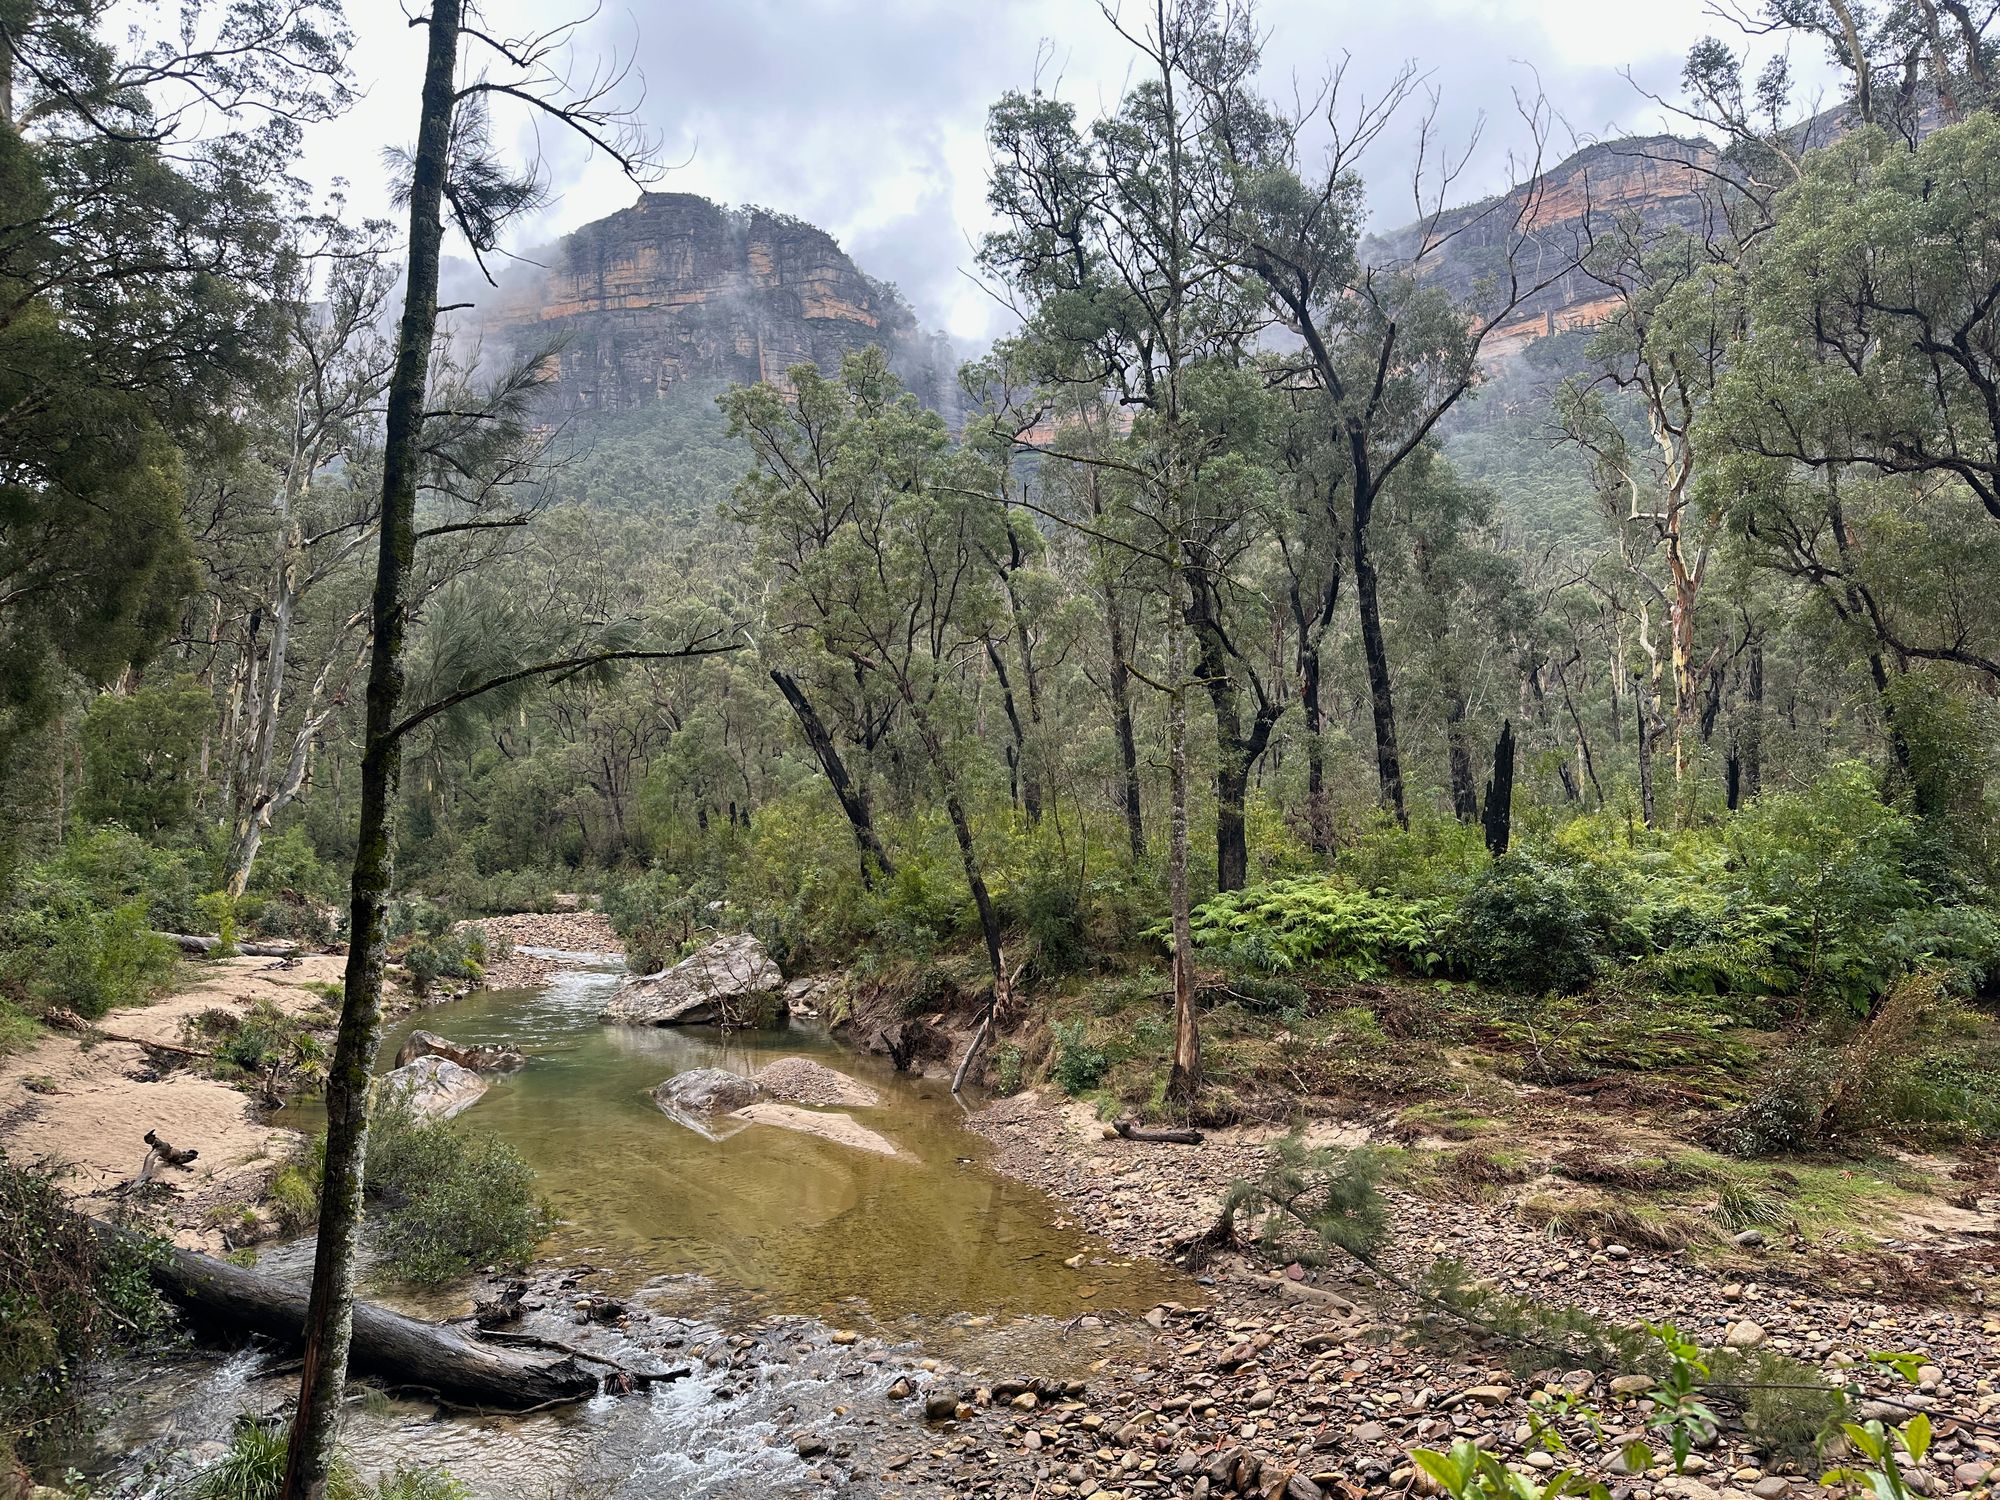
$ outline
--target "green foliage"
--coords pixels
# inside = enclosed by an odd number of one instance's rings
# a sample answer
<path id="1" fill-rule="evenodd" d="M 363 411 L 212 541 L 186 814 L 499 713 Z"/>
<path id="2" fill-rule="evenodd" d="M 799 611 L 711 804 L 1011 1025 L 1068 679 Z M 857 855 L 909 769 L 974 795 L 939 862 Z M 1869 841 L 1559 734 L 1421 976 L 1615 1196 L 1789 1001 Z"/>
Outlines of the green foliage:
<path id="1" fill-rule="evenodd" d="M 183 675 L 166 685 L 141 687 L 128 694 L 103 694 L 94 700 L 81 728 L 85 781 L 77 812 L 88 821 L 117 823 L 137 833 L 154 837 L 186 830 L 192 819 L 199 742 L 210 715 L 210 695 L 193 676 Z"/>
<path id="2" fill-rule="evenodd" d="M 1307 969 L 1357 979 L 1375 979 L 1394 971 L 1427 973 L 1441 962 L 1438 932 L 1442 911 L 1438 902 L 1406 900 L 1381 893 L 1359 891 L 1326 879 L 1291 879 L 1222 894 L 1199 906 L 1192 915 L 1196 946 L 1245 967 L 1275 974 Z"/>
<path id="3" fill-rule="evenodd" d="M 1017 1044 L 1007 1043 L 998 1048 L 993 1055 L 992 1068 L 995 1092 L 1003 1096 L 1009 1096 L 1019 1092 L 1024 1081 L 1024 1058 L 1022 1050 Z"/>
<path id="4" fill-rule="evenodd" d="M 403 963 L 410 976 L 412 987 L 419 996 L 427 995 L 441 978 L 475 983 L 483 977 L 487 948 L 483 930 L 470 925 L 450 929 L 435 936 L 420 937 L 409 945 L 403 954 Z"/>
<path id="5" fill-rule="evenodd" d="M 1597 973 L 1615 911 L 1615 893 L 1590 868 L 1558 864 L 1525 851 L 1515 851 L 1494 862 L 1472 886 L 1456 912 L 1449 942 L 1455 961 L 1470 976 L 1488 984 L 1539 993 L 1583 990 Z"/>
<path id="6" fill-rule="evenodd" d="M 1727 837 L 1744 891 L 1753 899 L 1793 914 L 1796 988 L 1809 996 L 1823 994 L 1858 1011 L 1890 985 L 1914 953 L 1909 940 L 1883 939 L 1924 897 L 1909 868 L 1915 829 L 1910 819 L 1882 801 L 1873 775 L 1865 766 L 1849 763 L 1837 766 L 1805 792 L 1767 795 L 1728 826 Z"/>
<path id="7" fill-rule="evenodd" d="M 1325 1264 L 1335 1252 L 1368 1263 L 1387 1238 L 1391 1227 L 1387 1205 L 1378 1188 L 1384 1165 L 1374 1151 L 1309 1147 L 1295 1135 L 1276 1142 L 1264 1171 L 1258 1178 L 1236 1181 L 1225 1197 L 1217 1238 L 1232 1237 L 1237 1219 L 1251 1219 L 1257 1250 L 1266 1260 L 1314 1265 Z"/>
<path id="8" fill-rule="evenodd" d="M 371 1116 L 366 1180 L 376 1245 L 392 1275 L 413 1286 L 441 1286 L 485 1264 L 521 1265 L 553 1223 L 549 1209 L 536 1197 L 534 1173 L 516 1149 L 493 1134 L 456 1129 L 449 1122 L 418 1120 L 401 1100 L 382 1099 Z"/>
<path id="9" fill-rule="evenodd" d="M 1110 1068 L 1112 1061 L 1106 1051 L 1088 1041 L 1085 1022 L 1079 1019 L 1055 1023 L 1052 1078 L 1070 1097 L 1079 1097 L 1096 1088 Z"/>
<path id="10" fill-rule="evenodd" d="M 189 1018 L 184 1027 L 190 1044 L 205 1047 L 219 1063 L 261 1081 L 272 1094 L 312 1084 L 325 1076 L 326 1050 L 308 1023 L 289 1015 L 269 1000 L 256 1000 L 245 1013 L 214 1008 Z"/>
<path id="11" fill-rule="evenodd" d="M 72 1384 L 86 1362 L 127 1331 L 149 1332 L 160 1325 L 164 1313 L 150 1289 L 145 1258 L 150 1250 L 107 1250 L 86 1220 L 72 1211 L 56 1182 L 42 1171 L 16 1166 L 0 1151 L 0 1454 L 63 1434 L 78 1418 Z"/>
<path id="12" fill-rule="evenodd" d="M 484 1265 L 524 1265 L 555 1222 L 551 1210 L 536 1194 L 534 1172 L 516 1149 L 496 1135 L 416 1116 L 404 1098 L 378 1095 L 372 1104 L 365 1178 L 369 1228 L 386 1270 L 394 1279 L 414 1287 L 446 1286 Z M 267 1191 L 287 1229 L 300 1229 L 317 1220 L 325 1151 L 323 1133 L 275 1175 Z"/>
<path id="13" fill-rule="evenodd" d="M 237 1418 L 225 1453 L 212 1464 L 172 1492 L 189 1500 L 277 1500 L 282 1491 L 287 1459 L 288 1431 L 285 1423 L 244 1413 Z M 349 1459 L 337 1458 L 326 1479 L 325 1500 L 369 1500 L 370 1492 Z"/>
<path id="14" fill-rule="evenodd" d="M 702 893 L 692 888 L 679 876 L 662 868 L 608 885 L 600 906 L 626 948 L 628 966 L 636 973 L 656 973 L 675 962 L 712 917 Z"/>
<path id="15" fill-rule="evenodd" d="M 149 933 L 146 907 L 141 899 L 122 899 L 81 874 L 70 859 L 61 857 L 31 872 L 17 890 L 15 904 L 0 912 L 0 996 L 33 1015 L 60 1007 L 90 1019 L 149 998 L 168 984 L 178 958 L 171 944 Z"/>

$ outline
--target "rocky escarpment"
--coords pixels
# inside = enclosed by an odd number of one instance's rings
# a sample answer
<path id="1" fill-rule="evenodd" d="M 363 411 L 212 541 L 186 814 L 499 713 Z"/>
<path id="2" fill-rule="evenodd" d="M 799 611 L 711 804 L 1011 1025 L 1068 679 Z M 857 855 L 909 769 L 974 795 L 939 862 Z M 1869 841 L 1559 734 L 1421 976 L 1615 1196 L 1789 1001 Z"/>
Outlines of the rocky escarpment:
<path id="1" fill-rule="evenodd" d="M 689 193 L 644 193 L 634 205 L 579 229 L 537 258 L 547 268 L 508 286 L 494 329 L 521 354 L 551 349 L 543 368 L 546 400 L 559 415 L 640 409 L 680 386 L 710 387 L 782 378 L 801 362 L 832 370 L 846 354 L 872 344 L 885 348 L 905 382 L 933 407 L 949 404 L 955 366 L 948 343 L 927 337 L 894 289 L 865 275 L 826 232 L 802 221 L 760 208 L 728 209 Z"/>
<path id="2" fill-rule="evenodd" d="M 1370 240 L 1365 253 L 1376 262 L 1407 262 L 1420 256 L 1427 273 L 1455 297 L 1479 307 L 1504 294 L 1507 251 L 1517 232 L 1525 230 L 1528 240 L 1519 257 L 1523 279 L 1531 283 L 1577 256 L 1594 230 L 1600 232 L 1625 215 L 1638 213 L 1650 234 L 1676 227 L 1699 233 L 1709 211 L 1702 194 L 1714 194 L 1722 159 L 1710 143 L 1662 135 L 1591 144 L 1511 192 L 1445 212 L 1427 231 L 1433 248 L 1424 251 L 1425 226 L 1411 225 Z M 1600 322 L 1614 310 L 1610 290 L 1584 270 L 1571 270 L 1525 299 L 1487 341 L 1487 354 L 1510 354 L 1539 337 Z"/>

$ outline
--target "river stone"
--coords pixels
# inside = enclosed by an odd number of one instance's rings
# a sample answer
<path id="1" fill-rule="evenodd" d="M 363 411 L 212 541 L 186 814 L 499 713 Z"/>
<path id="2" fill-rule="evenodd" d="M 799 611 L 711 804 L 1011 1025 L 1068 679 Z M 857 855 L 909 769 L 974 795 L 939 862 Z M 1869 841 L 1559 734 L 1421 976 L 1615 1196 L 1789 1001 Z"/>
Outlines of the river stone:
<path id="1" fill-rule="evenodd" d="M 785 980 L 759 940 L 751 933 L 721 936 L 684 960 L 656 974 L 632 977 L 623 982 L 598 1017 L 602 1022 L 652 1026 L 709 1024 L 780 1026 L 788 1018 L 782 995 Z"/>
<path id="2" fill-rule="evenodd" d="M 712 1114 L 733 1111 L 755 1102 L 763 1092 L 756 1081 L 719 1068 L 696 1068 L 667 1079 L 652 1090 L 654 1101 L 668 1113 Z"/>
<path id="3" fill-rule="evenodd" d="M 768 1064 L 755 1075 L 755 1081 L 767 1095 L 790 1103 L 826 1107 L 871 1107 L 880 1104 L 880 1096 L 875 1090 L 836 1070 L 804 1057 L 786 1057 Z"/>
<path id="4" fill-rule="evenodd" d="M 439 1120 L 451 1118 L 477 1102 L 489 1085 L 479 1075 L 443 1057 L 427 1054 L 382 1076 L 379 1084 L 384 1098 L 400 1098 L 415 1116 L 423 1120 Z"/>
<path id="5" fill-rule="evenodd" d="M 526 1058 L 520 1051 L 509 1047 L 456 1043 L 425 1030 L 413 1031 L 398 1052 L 395 1061 L 397 1067 L 401 1068 L 423 1056 L 438 1056 L 476 1073 L 505 1072 L 517 1070 L 525 1066 Z"/>

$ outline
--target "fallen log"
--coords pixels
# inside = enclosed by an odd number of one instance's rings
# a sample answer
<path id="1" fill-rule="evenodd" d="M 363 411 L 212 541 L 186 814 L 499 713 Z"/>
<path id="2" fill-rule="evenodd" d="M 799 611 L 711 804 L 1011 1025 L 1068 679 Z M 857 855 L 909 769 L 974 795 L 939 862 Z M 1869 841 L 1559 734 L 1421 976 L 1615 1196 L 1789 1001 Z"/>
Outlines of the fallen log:
<path id="1" fill-rule="evenodd" d="M 1196 1129 L 1180 1127 L 1145 1127 L 1128 1117 L 1115 1122 L 1114 1129 L 1119 1137 L 1138 1142 L 1201 1145 L 1205 1137 Z"/>
<path id="2" fill-rule="evenodd" d="M 187 953 L 202 956 L 212 955 L 223 944 L 219 937 L 194 934 L 181 934 L 158 931 L 148 934 L 175 944 Z M 299 957 L 302 951 L 298 945 L 258 941 L 241 941 L 234 944 L 235 951 L 242 955 L 292 959 Z"/>
<path id="3" fill-rule="evenodd" d="M 542 1359 L 473 1339 L 457 1329 L 428 1323 L 358 1300 L 354 1305 L 350 1367 L 396 1387 L 421 1389 L 470 1406 L 517 1411 L 579 1400 L 598 1394 L 600 1378 L 572 1357 Z M 256 1333 L 293 1349 L 302 1345 L 308 1294 L 306 1286 L 292 1285 L 197 1252 L 173 1248 L 148 1253 L 146 1264 L 156 1289 L 200 1324 L 228 1333 Z M 109 1245 L 130 1249 L 143 1243 L 132 1231 L 93 1220 L 98 1236 Z M 637 1380 L 645 1376 L 615 1367 Z"/>

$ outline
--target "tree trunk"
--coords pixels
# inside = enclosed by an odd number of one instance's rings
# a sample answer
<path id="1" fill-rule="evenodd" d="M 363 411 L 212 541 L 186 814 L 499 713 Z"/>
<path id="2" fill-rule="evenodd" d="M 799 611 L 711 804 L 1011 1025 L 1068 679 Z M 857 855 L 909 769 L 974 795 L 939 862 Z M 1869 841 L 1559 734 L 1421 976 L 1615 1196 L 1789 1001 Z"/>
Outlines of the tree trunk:
<path id="1" fill-rule="evenodd" d="M 1447 707 L 1447 731 L 1450 779 L 1454 814 L 1460 822 L 1470 825 L 1480 821 L 1480 809 L 1470 746 L 1466 737 L 1466 721 L 1467 705 L 1463 693 L 1454 691 L 1451 695 Z"/>
<path id="2" fill-rule="evenodd" d="M 865 792 L 852 778 L 836 745 L 815 708 L 793 677 L 781 668 L 772 667 L 768 675 L 790 705 L 845 814 L 857 844 L 864 887 L 873 888 L 872 864 L 882 875 L 892 877 L 895 871 L 874 827 L 871 809 Z"/>
<path id="3" fill-rule="evenodd" d="M 1754 632 L 1749 648 L 1746 696 L 1747 700 L 1740 739 L 1742 759 L 1742 780 L 1741 793 L 1743 800 L 1754 801 L 1761 794 L 1763 709 L 1765 690 L 1762 627 Z"/>
<path id="4" fill-rule="evenodd" d="M 985 643 L 986 655 L 1001 689 L 1003 710 L 1009 726 L 1010 738 L 1005 754 L 1010 776 L 1010 800 L 1025 810 L 1031 823 L 1038 822 L 1040 814 L 1040 791 L 1027 766 L 1027 737 L 1004 660 L 995 642 L 990 637 Z"/>
<path id="5" fill-rule="evenodd" d="M 1642 815 L 1647 828 L 1657 827 L 1656 818 L 1653 749 L 1653 726 L 1651 722 L 1649 682 L 1641 675 L 1635 674 L 1633 681 L 1633 697 L 1637 718 L 1636 736 Z"/>
<path id="6" fill-rule="evenodd" d="M 1252 682 L 1260 701 L 1249 732 L 1244 733 L 1241 689 L 1229 666 L 1229 654 L 1217 614 L 1218 604 L 1205 580 L 1192 580 L 1187 620 L 1198 642 L 1197 672 L 1211 701 L 1217 744 L 1215 782 L 1216 808 L 1217 890 L 1240 890 L 1247 882 L 1247 844 L 1245 804 L 1249 775 L 1266 748 L 1281 709 L 1265 700 L 1260 683 Z"/>
<path id="7" fill-rule="evenodd" d="M 1121 793 L 1131 855 L 1135 861 L 1143 860 L 1146 848 L 1143 825 L 1139 772 L 1130 695 L 1130 678 L 1122 618 L 1113 589 L 1107 580 L 1104 590 L 1111 656 L 1110 685 L 1115 731 L 1119 747 L 1121 771 Z"/>
<path id="8" fill-rule="evenodd" d="M 382 462 L 382 516 L 371 614 L 372 630 L 356 850 L 351 883 L 349 949 L 340 1022 L 325 1087 L 327 1126 L 319 1228 L 303 1343 L 303 1367 L 289 1447 L 282 1500 L 322 1500 L 333 1461 L 353 1333 L 354 1276 L 365 1163 L 369 1071 L 379 1036 L 386 939 L 384 916 L 392 878 L 392 809 L 402 756 L 395 731 L 404 684 L 405 590 L 415 553 L 420 434 L 437 319 L 442 219 L 461 25 L 461 0 L 432 0 L 428 21 L 428 50 L 409 199 L 409 239 L 405 295 L 394 373 L 388 390 Z"/>
<path id="9" fill-rule="evenodd" d="M 1024 563 L 1018 535 L 1010 518 L 1008 528 L 1011 560 L 1003 575 L 1028 704 L 1028 721 L 1025 734 L 1016 717 L 1015 724 L 1021 772 L 1023 806 L 1031 823 L 1038 822 L 1043 808 L 1041 731 L 1042 717 L 1040 683 L 1027 621 L 1013 578 Z M 1009 714 L 1014 717 L 1011 691 L 1009 687 Z"/>
<path id="10" fill-rule="evenodd" d="M 1511 835 L 1511 807 L 1514 773 L 1514 738 L 1510 720 L 1505 721 L 1494 750 L 1492 774 L 1486 789 L 1485 806 L 1482 817 L 1486 845 L 1494 859 L 1507 853 Z"/>
<path id="11" fill-rule="evenodd" d="M 394 1386 L 417 1388 L 482 1408 L 518 1411 L 588 1398 L 599 1392 L 600 1378 L 570 1356 L 552 1359 L 478 1341 L 455 1328 L 426 1323 L 368 1303 L 356 1303 L 352 1311 L 351 1365 Z M 147 1258 L 149 1276 L 162 1295 L 200 1322 L 233 1336 L 252 1332 L 294 1349 L 303 1343 L 308 1311 L 307 1290 L 200 1253 L 171 1248 Z M 129 1230 L 97 1223 L 99 1236 L 118 1246 L 137 1246 L 141 1239 Z"/>
<path id="12" fill-rule="evenodd" d="M 1174 1051 L 1168 1089 L 1169 1097 L 1182 1104 L 1192 1103 L 1200 1091 L 1202 1079 L 1199 1030 L 1192 980 L 1191 904 L 1188 883 L 1188 793 L 1185 625 L 1181 615 L 1179 566 L 1176 558 L 1169 574 L 1168 626 L 1168 722 L 1170 803 L 1169 854 L 1169 887 L 1172 948 L 1171 966 L 1175 1021 Z"/>
<path id="13" fill-rule="evenodd" d="M 1391 675 L 1379 610 L 1378 579 L 1368 540 L 1368 523 L 1372 510 L 1372 498 L 1357 493 L 1353 508 L 1352 563 L 1376 743 L 1376 756 L 1381 798 L 1404 828 L 1408 823 L 1394 713 Z"/>

